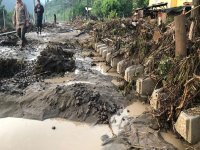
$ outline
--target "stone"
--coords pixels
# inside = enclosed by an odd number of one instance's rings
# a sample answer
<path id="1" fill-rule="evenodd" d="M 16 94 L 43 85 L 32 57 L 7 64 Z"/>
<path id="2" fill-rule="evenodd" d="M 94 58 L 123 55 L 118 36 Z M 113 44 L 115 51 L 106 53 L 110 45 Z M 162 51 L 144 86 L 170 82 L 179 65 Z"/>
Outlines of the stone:
<path id="1" fill-rule="evenodd" d="M 117 72 L 122 75 L 126 74 L 125 73 L 126 68 L 128 68 L 129 67 L 131 63 L 130 62 L 126 60 L 124 60 L 120 61 L 117 65 Z"/>
<path id="2" fill-rule="evenodd" d="M 117 64 L 121 61 L 121 57 L 115 57 L 111 59 L 111 67 L 115 69 L 117 69 Z"/>
<path id="3" fill-rule="evenodd" d="M 110 52 L 108 53 L 107 53 L 106 57 L 106 61 L 107 63 L 111 63 L 112 53 Z"/>
<path id="4" fill-rule="evenodd" d="M 158 89 L 154 90 L 152 95 L 150 99 L 150 103 L 151 107 L 155 109 L 155 110 L 159 109 L 166 104 L 164 104 L 166 97 L 167 99 L 167 95 L 164 91 L 163 88 Z"/>
<path id="5" fill-rule="evenodd" d="M 96 50 L 99 54 L 100 51 L 100 48 L 104 47 L 108 47 L 104 44 L 100 45 L 98 45 Z"/>
<path id="6" fill-rule="evenodd" d="M 101 47 L 99 50 L 99 53 L 101 56 L 104 50 L 108 50 L 108 47 Z"/>
<path id="7" fill-rule="evenodd" d="M 142 77 L 144 71 L 144 67 L 141 65 L 134 65 L 129 67 L 125 70 L 125 74 L 124 79 L 128 82 L 132 82 L 130 81 L 134 80 L 139 77 Z"/>
<path id="8" fill-rule="evenodd" d="M 193 115 L 195 116 L 186 113 L 182 111 L 176 123 L 175 124 L 175 128 L 178 133 L 188 142 L 192 144 L 195 144 L 200 141 L 200 115 Z"/>
<path id="9" fill-rule="evenodd" d="M 139 78 L 136 82 L 136 92 L 140 94 L 141 95 L 152 95 L 153 92 L 156 85 L 156 84 L 155 80 L 154 80 L 149 77 L 147 78 Z"/>

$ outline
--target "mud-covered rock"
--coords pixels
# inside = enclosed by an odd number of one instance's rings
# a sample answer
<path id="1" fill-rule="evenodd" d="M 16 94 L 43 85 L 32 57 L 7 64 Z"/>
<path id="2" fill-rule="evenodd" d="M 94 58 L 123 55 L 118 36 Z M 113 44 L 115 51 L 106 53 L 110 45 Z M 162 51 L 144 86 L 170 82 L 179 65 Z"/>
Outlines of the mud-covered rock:
<path id="1" fill-rule="evenodd" d="M 70 51 L 64 50 L 63 51 L 62 47 L 53 45 L 48 45 L 40 54 L 38 57 L 35 68 L 35 72 L 36 74 L 40 73 L 44 73 L 45 72 L 49 74 L 56 73 L 62 73 L 68 71 L 73 71 L 75 67 L 75 62 L 73 58 L 74 53 Z"/>
<path id="2" fill-rule="evenodd" d="M 2 37 L 0 39 L 0 46 L 16 46 L 18 41 L 18 37 L 14 35 L 10 35 L 12 36 L 8 36 Z"/>
<path id="3" fill-rule="evenodd" d="M 19 61 L 16 59 L 6 59 L 0 58 L 0 78 L 6 78 L 14 76 L 16 73 L 20 71 L 24 68 L 25 64 L 23 61 Z"/>

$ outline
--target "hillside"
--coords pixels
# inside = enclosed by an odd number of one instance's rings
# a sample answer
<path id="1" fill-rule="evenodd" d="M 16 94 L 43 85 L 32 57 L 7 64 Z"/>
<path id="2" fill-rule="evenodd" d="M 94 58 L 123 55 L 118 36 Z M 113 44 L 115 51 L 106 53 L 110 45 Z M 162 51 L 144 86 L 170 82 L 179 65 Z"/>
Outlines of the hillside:
<path id="1" fill-rule="evenodd" d="M 12 11 L 16 2 L 16 0 L 3 0 L 2 2 L 3 6 L 4 4 L 5 6 L 8 11 Z M 29 13 L 33 13 L 33 0 L 23 0 L 23 2 L 25 2 L 27 6 Z M 41 0 L 43 2 L 46 0 Z"/>

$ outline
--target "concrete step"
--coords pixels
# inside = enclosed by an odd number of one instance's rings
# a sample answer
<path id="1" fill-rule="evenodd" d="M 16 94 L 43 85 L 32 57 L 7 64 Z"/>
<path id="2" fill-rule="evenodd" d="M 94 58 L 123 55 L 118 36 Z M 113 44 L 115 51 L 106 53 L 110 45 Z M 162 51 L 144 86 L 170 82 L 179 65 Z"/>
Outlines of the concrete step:
<path id="1" fill-rule="evenodd" d="M 115 69 L 117 69 L 117 65 L 122 59 L 122 57 L 121 56 L 117 56 L 111 59 L 111 67 Z"/>
<path id="2" fill-rule="evenodd" d="M 195 144 L 200 141 L 200 115 L 195 115 L 195 114 L 193 115 L 189 113 L 185 112 L 182 111 L 175 125 L 175 128 L 178 133 L 188 142 L 192 144 Z"/>
<path id="3" fill-rule="evenodd" d="M 131 65 L 130 61 L 126 60 L 124 60 L 120 61 L 117 65 L 117 72 L 122 75 L 126 74 L 125 73 L 126 67 L 127 69 L 130 65 L 131 67 Z"/>
<path id="4" fill-rule="evenodd" d="M 145 78 L 139 78 L 136 82 L 136 92 L 140 94 L 141 95 L 152 95 L 153 92 L 156 85 L 156 81 L 152 79 L 149 77 Z"/>
<path id="5" fill-rule="evenodd" d="M 124 79 L 128 82 L 132 82 L 130 81 L 135 80 L 139 78 L 140 76 L 141 78 L 144 72 L 144 67 L 141 65 L 134 65 L 129 67 L 125 70 L 125 74 Z"/>
<path id="6" fill-rule="evenodd" d="M 159 109 L 165 105 L 165 99 L 167 98 L 167 94 L 165 93 L 163 88 L 158 89 L 154 90 L 152 95 L 150 99 L 150 103 L 151 107 L 155 109 L 155 110 Z"/>

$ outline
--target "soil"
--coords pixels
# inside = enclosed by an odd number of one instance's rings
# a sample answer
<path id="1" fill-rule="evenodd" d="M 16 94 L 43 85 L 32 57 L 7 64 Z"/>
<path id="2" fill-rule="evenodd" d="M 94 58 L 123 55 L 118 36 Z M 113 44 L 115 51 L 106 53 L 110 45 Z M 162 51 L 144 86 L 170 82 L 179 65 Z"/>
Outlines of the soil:
<path id="1" fill-rule="evenodd" d="M 128 118 L 129 120 L 127 125 L 125 126 L 123 131 L 119 133 L 120 134 L 116 137 L 111 138 L 104 141 L 104 146 L 105 144 L 104 150 L 116 150 L 139 149 L 145 149 L 149 150 L 154 149 L 173 150 L 177 149 L 175 147 L 170 144 L 164 141 L 160 134 L 160 132 L 156 130 L 152 129 L 152 127 L 158 126 L 157 122 L 152 116 L 152 114 L 146 113 L 144 113 L 144 114 L 136 118 L 131 118 L 133 119 Z"/>
<path id="2" fill-rule="evenodd" d="M 5 46 L 1 48 L 3 53 L 2 57 L 9 63 L 11 59 L 15 63 L 10 63 L 0 71 L 6 73 L 0 81 L 0 117 L 16 117 L 41 120 L 60 117 L 77 121 L 84 121 L 90 123 L 100 123 L 107 124 L 110 118 L 118 109 L 127 105 L 128 103 L 123 96 L 111 82 L 112 78 L 108 76 L 104 76 L 98 71 L 92 68 L 92 60 L 88 57 L 82 57 L 82 51 L 79 47 L 79 45 L 74 45 L 74 41 L 83 39 L 89 35 L 85 34 L 77 37 L 81 32 L 70 31 L 66 33 L 60 33 L 59 28 L 54 28 L 52 32 L 45 33 L 36 39 L 34 35 L 35 33 L 31 33 L 27 34 L 29 43 L 21 52 L 18 46 Z M 64 78 L 71 78 L 70 82 L 64 81 L 59 83 L 51 82 L 43 82 L 47 79 L 54 81 L 55 78 Z M 15 68 L 20 61 L 24 60 L 23 68 L 14 72 L 12 68 Z M 5 52 L 4 48 L 8 48 L 9 50 Z M 60 41 L 54 40 L 60 38 Z"/>

